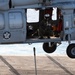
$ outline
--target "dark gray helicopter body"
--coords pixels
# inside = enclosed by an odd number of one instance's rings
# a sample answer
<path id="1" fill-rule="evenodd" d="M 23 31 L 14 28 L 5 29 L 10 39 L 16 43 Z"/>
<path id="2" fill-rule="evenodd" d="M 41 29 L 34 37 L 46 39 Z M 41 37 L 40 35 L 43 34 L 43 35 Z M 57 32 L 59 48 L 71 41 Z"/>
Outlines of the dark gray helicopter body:
<path id="1" fill-rule="evenodd" d="M 61 43 L 61 41 L 68 41 L 70 45 L 68 46 L 67 51 L 67 55 L 72 58 L 75 58 L 75 43 L 71 44 L 71 40 L 75 40 L 75 0 L 0 0 L 0 44 L 4 44 L 25 43 L 35 43 L 44 42 L 43 46 L 43 50 L 44 48 L 45 52 L 50 53 L 54 52 L 56 50 L 57 44 Z M 35 11 L 39 11 L 39 20 L 36 22 L 27 22 L 27 10 L 29 9 L 34 9 Z M 56 20 L 52 20 L 52 15 L 53 15 L 52 13 L 54 9 L 52 8 L 57 8 L 57 13 L 56 11 L 57 17 L 57 19 Z"/>

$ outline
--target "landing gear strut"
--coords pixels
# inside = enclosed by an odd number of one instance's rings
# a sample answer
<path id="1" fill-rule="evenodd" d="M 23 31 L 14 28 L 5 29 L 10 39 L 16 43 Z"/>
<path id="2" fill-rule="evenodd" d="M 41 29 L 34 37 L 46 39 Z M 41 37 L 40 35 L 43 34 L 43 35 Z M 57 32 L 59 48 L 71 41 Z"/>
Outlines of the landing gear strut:
<path id="1" fill-rule="evenodd" d="M 53 53 L 56 49 L 57 45 L 53 42 L 49 43 L 45 43 L 43 44 L 43 48 L 46 53 Z"/>
<path id="2" fill-rule="evenodd" d="M 75 58 L 75 44 L 71 44 L 67 47 L 67 51 L 66 51 L 68 56 L 71 58 Z"/>

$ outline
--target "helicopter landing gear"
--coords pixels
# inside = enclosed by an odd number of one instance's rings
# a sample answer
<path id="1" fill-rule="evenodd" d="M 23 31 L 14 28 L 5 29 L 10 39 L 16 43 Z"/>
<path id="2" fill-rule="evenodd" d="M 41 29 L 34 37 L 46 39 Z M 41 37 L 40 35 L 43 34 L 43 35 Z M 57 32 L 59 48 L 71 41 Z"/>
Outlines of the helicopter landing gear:
<path id="1" fill-rule="evenodd" d="M 53 53 L 56 49 L 57 45 L 53 42 L 49 43 L 51 42 L 47 43 L 45 43 L 43 44 L 43 48 L 46 53 Z"/>
<path id="2" fill-rule="evenodd" d="M 71 58 L 75 58 L 75 44 L 71 44 L 67 47 L 67 51 L 66 51 L 68 56 Z"/>

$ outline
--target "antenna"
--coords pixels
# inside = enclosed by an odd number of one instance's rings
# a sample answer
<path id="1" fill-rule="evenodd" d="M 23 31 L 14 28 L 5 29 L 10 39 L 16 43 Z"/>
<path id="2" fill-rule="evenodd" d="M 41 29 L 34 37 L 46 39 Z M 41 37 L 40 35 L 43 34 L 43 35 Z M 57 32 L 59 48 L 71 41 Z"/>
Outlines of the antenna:
<path id="1" fill-rule="evenodd" d="M 35 70 L 35 75 L 37 75 L 37 69 L 36 58 L 36 51 L 35 47 L 33 48 L 34 54 L 34 58 Z"/>

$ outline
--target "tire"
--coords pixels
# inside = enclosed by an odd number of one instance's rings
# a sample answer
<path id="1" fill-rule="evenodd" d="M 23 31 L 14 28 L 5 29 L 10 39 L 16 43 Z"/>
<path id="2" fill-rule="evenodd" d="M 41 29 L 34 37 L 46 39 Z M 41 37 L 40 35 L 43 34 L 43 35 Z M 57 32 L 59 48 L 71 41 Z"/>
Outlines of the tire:
<path id="1" fill-rule="evenodd" d="M 67 47 L 67 51 L 66 51 L 68 56 L 71 58 L 75 58 L 75 44 L 71 44 Z"/>
<path id="2" fill-rule="evenodd" d="M 56 44 L 53 43 L 55 42 L 51 42 L 51 46 L 49 46 L 49 43 L 44 43 L 43 46 L 43 50 L 47 53 L 53 53 L 56 49 L 57 45 L 56 47 Z"/>

